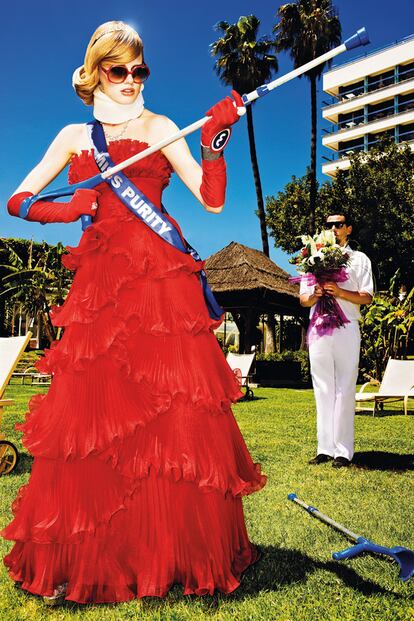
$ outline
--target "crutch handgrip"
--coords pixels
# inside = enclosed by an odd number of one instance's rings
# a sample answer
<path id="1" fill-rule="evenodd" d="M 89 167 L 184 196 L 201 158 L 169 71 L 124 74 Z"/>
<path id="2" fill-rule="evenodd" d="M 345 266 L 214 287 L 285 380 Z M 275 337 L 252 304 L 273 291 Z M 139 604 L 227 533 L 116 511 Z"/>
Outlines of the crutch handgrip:
<path id="1" fill-rule="evenodd" d="M 344 41 L 344 46 L 345 44 L 347 51 L 358 47 L 367 45 L 370 41 L 369 42 L 369 37 L 367 31 L 365 27 L 362 27 L 353 35 Z"/>

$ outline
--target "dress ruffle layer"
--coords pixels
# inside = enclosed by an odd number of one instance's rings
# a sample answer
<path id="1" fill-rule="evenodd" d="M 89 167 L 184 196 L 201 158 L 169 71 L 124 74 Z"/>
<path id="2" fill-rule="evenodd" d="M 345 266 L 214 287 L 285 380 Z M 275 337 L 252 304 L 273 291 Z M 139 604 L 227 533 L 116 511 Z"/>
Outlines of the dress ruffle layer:
<path id="1" fill-rule="evenodd" d="M 16 543 L 11 553 L 4 558 L 12 579 L 24 582 L 21 587 L 35 594 L 51 595 L 57 584 L 68 582 L 66 599 L 82 603 L 119 602 L 146 596 L 164 597 L 173 584 L 183 584 L 185 594 L 213 594 L 215 588 L 224 593 L 230 593 L 239 585 L 242 572 L 257 559 L 257 550 L 248 540 L 244 522 L 241 500 L 233 498 L 226 499 L 218 492 L 203 494 L 191 483 L 183 481 L 177 482 L 152 474 L 146 478 L 125 503 L 124 510 L 117 512 L 109 522 L 104 521 L 82 539 L 81 543 L 51 543 L 41 544 L 28 540 Z M 74 491 L 58 473 L 53 482 L 62 489 L 67 502 L 57 520 L 63 522 L 67 513 L 71 522 L 78 519 L 82 522 L 83 516 L 79 515 L 75 497 L 72 503 L 70 495 Z M 85 478 L 85 463 L 72 465 L 80 470 L 80 479 Z M 42 490 L 52 484 L 50 473 L 48 479 L 42 482 Z M 84 491 L 93 488 L 89 480 L 89 486 L 85 482 Z M 109 479 L 109 494 L 113 482 Z"/>
<path id="2" fill-rule="evenodd" d="M 68 582 L 67 598 L 80 602 L 116 602 L 146 595 L 163 596 L 174 582 L 183 584 L 185 593 L 229 592 L 238 586 L 241 573 L 257 556 L 248 539 L 244 524 L 241 497 L 262 488 L 267 479 L 252 460 L 230 407 L 243 395 L 212 331 L 220 323 L 209 318 L 197 272 L 205 266 L 160 240 L 153 231 L 126 210 L 107 187 L 101 189 L 99 218 L 85 231 L 78 246 L 61 259 L 65 266 L 76 273 L 64 305 L 52 307 L 52 324 L 65 327 L 61 341 L 55 341 L 35 367 L 54 376 L 48 394 L 36 394 L 30 400 L 25 422 L 15 426 L 23 432 L 22 442 L 35 459 L 29 483 L 21 487 L 13 506 L 14 519 L 0 534 L 16 543 L 4 560 L 12 578 L 23 582 L 23 589 L 48 596 L 59 583 Z M 84 152 L 71 170 L 72 181 L 95 173 L 84 165 L 95 166 L 93 159 Z M 165 158 L 158 154 L 151 168 L 160 189 L 167 184 Z"/>

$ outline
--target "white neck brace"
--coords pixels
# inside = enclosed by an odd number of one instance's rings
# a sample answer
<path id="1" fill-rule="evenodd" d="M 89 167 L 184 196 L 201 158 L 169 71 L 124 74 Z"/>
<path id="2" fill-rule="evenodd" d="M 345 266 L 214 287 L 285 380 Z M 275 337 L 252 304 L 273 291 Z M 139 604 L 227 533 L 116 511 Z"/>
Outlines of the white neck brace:
<path id="1" fill-rule="evenodd" d="M 142 91 L 145 85 L 142 85 L 141 90 L 136 100 L 130 104 L 121 104 L 116 102 L 103 92 L 99 86 L 93 92 L 94 99 L 93 108 L 93 116 L 100 122 L 112 124 L 119 124 L 138 117 L 141 115 L 144 109 L 144 100 L 142 95 Z"/>

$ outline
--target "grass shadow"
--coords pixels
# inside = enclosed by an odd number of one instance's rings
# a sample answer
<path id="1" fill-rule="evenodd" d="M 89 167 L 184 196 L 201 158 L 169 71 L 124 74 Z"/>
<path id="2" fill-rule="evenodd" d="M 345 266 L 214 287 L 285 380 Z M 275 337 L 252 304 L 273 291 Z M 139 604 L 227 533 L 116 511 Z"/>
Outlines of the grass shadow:
<path id="1" fill-rule="evenodd" d="M 273 546 L 261 547 L 263 556 L 257 565 L 251 567 L 244 573 L 240 587 L 226 598 L 242 599 L 262 591 L 271 590 L 275 591 L 287 585 L 305 581 L 308 575 L 320 569 L 329 571 L 337 576 L 348 586 L 358 591 L 364 595 L 381 594 L 393 594 L 370 580 L 364 580 L 355 570 L 348 566 L 332 560 L 325 562 L 318 561 L 304 554 L 298 550 L 277 548 Z"/>
<path id="2" fill-rule="evenodd" d="M 19 455 L 18 462 L 16 466 L 12 472 L 6 475 L 8 477 L 12 477 L 16 476 L 19 477 L 23 474 L 31 472 L 34 458 L 26 452 L 18 451 Z"/>
<path id="3" fill-rule="evenodd" d="M 145 597 L 141 600 L 143 608 L 146 612 L 154 612 L 161 611 L 167 601 L 170 604 L 196 601 L 201 604 L 204 614 L 215 614 L 221 603 L 232 601 L 242 601 L 265 591 L 276 591 L 287 586 L 307 581 L 307 576 L 318 570 L 324 570 L 336 575 L 345 585 L 366 596 L 375 595 L 385 595 L 400 599 L 402 596 L 384 588 L 370 580 L 363 579 L 352 567 L 332 560 L 325 562 L 318 561 L 297 550 L 282 549 L 272 546 L 261 546 L 262 556 L 259 562 L 250 567 L 243 573 L 240 586 L 234 591 L 227 595 L 217 592 L 212 595 L 197 596 L 193 595 L 183 595 L 183 588 L 179 585 L 175 585 L 169 592 L 166 598 Z M 85 611 L 86 607 L 112 608 L 118 604 L 79 604 L 67 601 L 64 606 L 72 611 Z"/>
<path id="4" fill-rule="evenodd" d="M 400 454 L 382 451 L 367 451 L 365 452 L 356 452 L 353 457 L 352 463 L 354 467 L 370 470 L 391 471 L 396 471 L 401 472 L 414 470 L 414 454 Z"/>
<path id="5" fill-rule="evenodd" d="M 374 416 L 372 410 L 358 410 L 354 413 L 358 416 L 364 416 L 374 418 L 378 418 L 404 415 L 404 411 L 402 407 L 400 408 L 396 407 L 392 409 L 385 409 L 376 411 Z M 413 411 L 408 410 L 407 415 L 413 415 L 414 413 Z"/>
<path id="6" fill-rule="evenodd" d="M 269 399 L 266 397 L 262 397 L 254 396 L 248 399 L 244 398 L 239 399 L 236 403 L 249 403 L 259 401 L 266 401 Z"/>
<path id="7" fill-rule="evenodd" d="M 347 586 L 365 596 L 378 595 L 386 595 L 395 599 L 406 599 L 405 597 L 388 589 L 383 588 L 374 582 L 363 578 L 351 567 L 342 563 L 331 560 L 325 562 L 317 561 L 297 550 L 282 549 L 271 546 L 261 546 L 262 556 L 260 561 L 246 570 L 242 576 L 241 583 L 237 589 L 228 595 L 216 592 L 212 595 L 197 596 L 192 594 L 184 596 L 182 586 L 176 585 L 172 587 L 165 598 L 151 597 L 145 597 L 141 599 L 142 605 L 145 612 L 161 612 L 167 602 L 170 605 L 175 603 L 192 602 L 201 603 L 203 612 L 207 614 L 215 614 L 221 603 L 232 601 L 242 601 L 262 592 L 271 591 L 276 591 L 287 586 L 306 581 L 308 575 L 318 570 L 328 571 L 335 575 Z M 58 609 L 65 609 L 74 613 L 98 608 L 102 610 L 107 609 L 116 609 L 120 603 L 82 604 L 67 600 Z M 41 601 L 41 597 L 36 595 L 37 600 Z"/>

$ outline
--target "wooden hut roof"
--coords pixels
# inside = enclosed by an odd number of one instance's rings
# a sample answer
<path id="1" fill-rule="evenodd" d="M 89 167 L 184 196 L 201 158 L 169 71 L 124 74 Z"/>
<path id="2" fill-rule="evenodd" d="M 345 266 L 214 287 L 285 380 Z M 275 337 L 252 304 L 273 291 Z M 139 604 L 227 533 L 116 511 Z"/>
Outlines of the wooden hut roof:
<path id="1" fill-rule="evenodd" d="M 266 289 L 273 292 L 297 298 L 299 297 L 299 285 L 289 282 L 289 274 L 278 266 L 261 251 L 248 247 L 240 243 L 233 241 L 225 247 L 208 258 L 205 263 L 205 269 L 210 286 L 214 293 L 259 289 Z"/>

